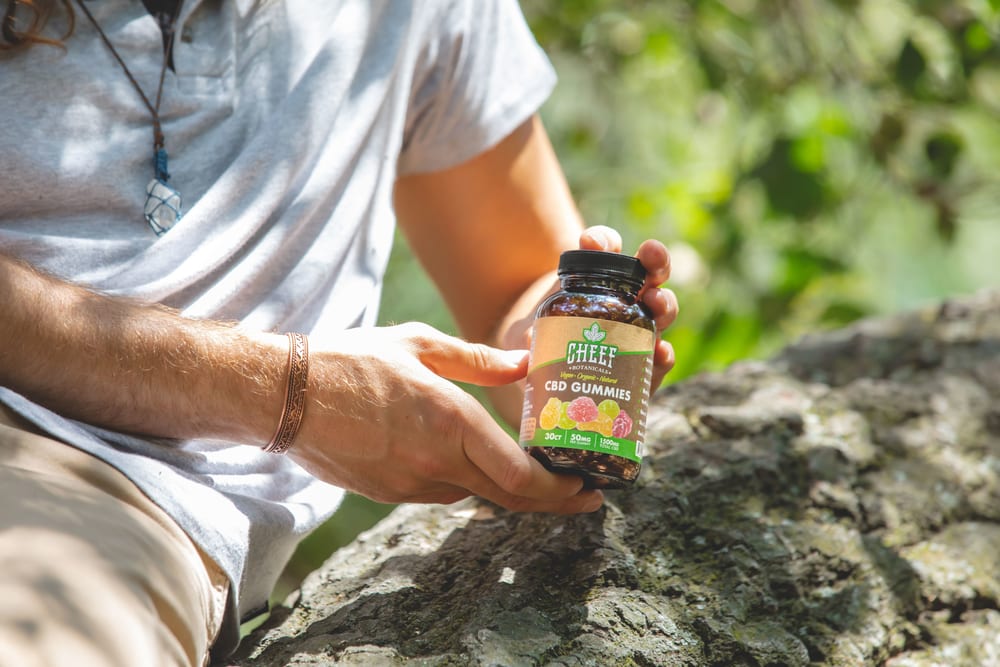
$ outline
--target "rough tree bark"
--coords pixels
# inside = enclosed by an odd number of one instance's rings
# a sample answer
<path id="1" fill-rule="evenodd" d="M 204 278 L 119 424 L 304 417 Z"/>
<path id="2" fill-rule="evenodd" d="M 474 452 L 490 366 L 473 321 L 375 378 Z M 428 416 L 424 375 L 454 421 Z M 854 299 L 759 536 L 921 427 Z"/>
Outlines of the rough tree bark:
<path id="1" fill-rule="evenodd" d="M 448 507 L 404 506 L 337 554 L 306 581 L 296 599 L 274 613 L 271 622 L 246 640 L 235 663 L 244 667 L 344 664 L 467 665 L 883 665 L 887 667 L 1000 665 L 1000 291 L 949 302 L 930 310 L 861 323 L 845 330 L 806 338 L 767 362 L 743 363 L 672 386 L 656 395 L 648 430 L 649 455 L 634 489 L 607 493 L 606 507 L 592 516 L 516 515 L 472 500 Z"/>

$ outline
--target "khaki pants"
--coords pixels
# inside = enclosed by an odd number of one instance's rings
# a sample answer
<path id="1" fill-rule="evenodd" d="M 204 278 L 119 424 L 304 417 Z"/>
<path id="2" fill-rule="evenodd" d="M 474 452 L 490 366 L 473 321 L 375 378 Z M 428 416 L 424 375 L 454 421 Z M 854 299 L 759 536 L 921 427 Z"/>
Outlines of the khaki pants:
<path id="1" fill-rule="evenodd" d="M 0 405 L 0 667 L 47 667 L 58 666 L 199 667 L 207 662 L 208 649 L 221 624 L 229 582 L 221 571 L 158 506 L 117 470 L 86 453 L 35 432 Z"/>

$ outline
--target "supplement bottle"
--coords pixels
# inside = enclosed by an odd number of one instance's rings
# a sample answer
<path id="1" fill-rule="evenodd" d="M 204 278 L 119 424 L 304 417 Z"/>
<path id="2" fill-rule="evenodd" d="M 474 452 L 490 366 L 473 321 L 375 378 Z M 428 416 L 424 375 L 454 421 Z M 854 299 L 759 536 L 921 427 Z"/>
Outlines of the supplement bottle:
<path id="1" fill-rule="evenodd" d="M 645 278 L 645 269 L 636 258 L 617 253 L 583 250 L 563 252 L 557 269 L 562 289 L 546 299 L 536 312 L 519 439 L 520 444 L 551 471 L 581 475 L 588 488 L 612 488 L 628 486 L 637 478 L 641 460 L 656 333 L 651 313 L 637 296 Z"/>

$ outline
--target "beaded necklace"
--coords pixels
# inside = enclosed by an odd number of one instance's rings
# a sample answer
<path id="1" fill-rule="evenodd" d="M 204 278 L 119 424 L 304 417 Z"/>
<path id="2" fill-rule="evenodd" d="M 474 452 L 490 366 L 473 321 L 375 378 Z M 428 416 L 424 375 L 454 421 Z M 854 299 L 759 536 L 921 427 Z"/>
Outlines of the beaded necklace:
<path id="1" fill-rule="evenodd" d="M 169 184 L 168 160 L 159 112 L 166 70 L 172 58 L 175 26 L 182 2 L 177 2 L 172 13 L 158 12 L 154 15 L 159 24 L 164 39 L 164 55 L 154 104 L 148 98 L 122 58 L 82 0 L 75 1 L 92 24 L 121 67 L 152 117 L 153 125 L 153 148 L 154 176 L 145 187 L 146 198 L 143 210 L 144 217 L 157 236 L 162 236 L 183 216 L 180 192 Z"/>

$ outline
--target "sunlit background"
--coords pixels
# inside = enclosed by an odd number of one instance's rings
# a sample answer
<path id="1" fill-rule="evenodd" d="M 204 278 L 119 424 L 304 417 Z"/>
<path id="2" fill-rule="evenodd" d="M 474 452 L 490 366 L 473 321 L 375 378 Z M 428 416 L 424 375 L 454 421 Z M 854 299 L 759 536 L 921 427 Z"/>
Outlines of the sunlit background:
<path id="1" fill-rule="evenodd" d="M 667 333 L 679 360 L 667 383 L 741 359 L 766 357 L 804 333 L 842 326 L 860 317 L 895 312 L 1000 284 L 1000 0 L 522 0 L 529 23 L 557 69 L 561 83 L 541 112 L 586 220 L 620 229 L 629 252 L 645 237 L 660 238 L 671 248 L 674 268 L 671 284 L 681 304 L 681 318 Z M 386 324 L 418 319 L 455 332 L 444 306 L 400 238 L 388 277 L 381 319 Z M 302 546 L 289 568 L 279 595 L 392 508 L 351 496 L 341 511 Z"/>

